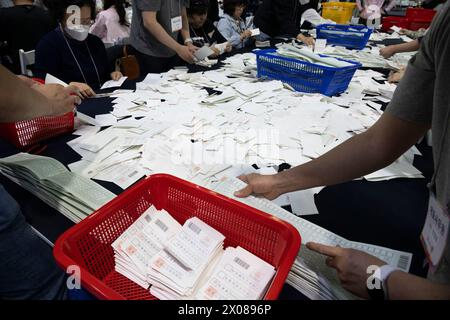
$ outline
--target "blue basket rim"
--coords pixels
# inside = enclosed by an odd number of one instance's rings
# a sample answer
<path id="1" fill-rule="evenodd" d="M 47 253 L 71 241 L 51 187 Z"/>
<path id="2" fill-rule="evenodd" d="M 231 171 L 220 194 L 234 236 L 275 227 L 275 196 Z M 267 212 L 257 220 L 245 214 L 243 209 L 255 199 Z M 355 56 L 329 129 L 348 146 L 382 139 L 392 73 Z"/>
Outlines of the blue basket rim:
<path id="1" fill-rule="evenodd" d="M 321 24 L 316 26 L 316 30 L 319 29 L 324 29 L 330 27 L 339 29 L 339 28 L 347 30 L 351 28 L 357 29 L 361 29 L 357 31 L 359 31 L 366 33 L 372 33 L 373 31 L 373 29 L 363 25 L 354 25 L 336 24 Z M 361 31 L 363 29 L 369 29 L 366 31 Z"/>
<path id="2" fill-rule="evenodd" d="M 353 64 L 353 66 L 342 67 L 336 68 L 320 65 L 292 58 L 276 55 L 276 58 L 280 58 L 288 61 L 305 64 L 306 65 L 310 65 L 325 69 L 326 70 L 335 71 L 346 70 L 350 70 L 355 68 L 358 69 L 362 67 L 362 65 L 360 62 L 333 57 L 321 54 L 319 54 L 319 56 L 324 57 L 334 58 L 341 61 L 347 62 Z M 272 56 L 271 53 L 273 53 L 277 51 L 277 49 L 267 49 L 263 50 L 255 50 L 254 52 L 257 56 L 261 55 Z"/>

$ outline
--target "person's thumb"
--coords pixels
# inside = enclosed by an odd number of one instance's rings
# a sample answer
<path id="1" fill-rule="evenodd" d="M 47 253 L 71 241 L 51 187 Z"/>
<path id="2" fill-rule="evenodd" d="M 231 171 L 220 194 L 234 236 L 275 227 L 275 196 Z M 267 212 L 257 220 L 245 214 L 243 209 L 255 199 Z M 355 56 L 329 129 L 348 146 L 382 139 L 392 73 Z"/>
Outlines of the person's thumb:
<path id="1" fill-rule="evenodd" d="M 247 197 L 253 193 L 253 189 L 251 185 L 247 185 L 246 187 L 242 189 L 235 192 L 234 195 L 241 198 Z"/>

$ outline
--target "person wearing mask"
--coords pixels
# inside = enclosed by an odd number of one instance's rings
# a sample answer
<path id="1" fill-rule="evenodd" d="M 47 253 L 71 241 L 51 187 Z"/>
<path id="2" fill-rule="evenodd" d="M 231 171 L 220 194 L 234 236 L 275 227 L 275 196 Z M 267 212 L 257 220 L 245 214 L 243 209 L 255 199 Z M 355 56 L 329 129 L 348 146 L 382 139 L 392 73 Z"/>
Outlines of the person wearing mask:
<path id="1" fill-rule="evenodd" d="M 188 20 L 189 20 L 190 36 L 195 46 L 202 47 L 205 45 L 210 46 L 215 53 L 211 58 L 214 58 L 225 52 L 231 52 L 232 47 L 211 22 L 208 18 L 207 11 L 208 13 L 208 0 L 191 0 L 189 8 L 187 8 Z M 219 46 L 214 46 L 217 44 L 223 44 L 226 43 L 225 47 Z"/>
<path id="2" fill-rule="evenodd" d="M 52 75 L 65 82 L 75 86 L 79 89 L 83 98 L 95 96 L 94 90 L 100 89 L 103 83 L 111 79 L 116 80 L 121 78 L 122 74 L 114 69 L 114 65 L 109 65 L 104 44 L 97 36 L 88 33 L 95 18 L 95 5 L 93 0 L 54 0 L 49 8 L 60 25 L 41 39 L 36 49 L 35 66 L 35 76 L 44 79 L 47 73 Z"/>
<path id="3" fill-rule="evenodd" d="M 17 203 L 0 184 L 0 256 L 0 300 L 21 300 L 25 299 L 42 300 L 63 299 L 67 297 L 66 275 L 57 265 L 53 257 L 52 249 L 41 239 L 37 235 L 25 219 Z M 75 87 L 64 87 L 60 85 L 44 85 L 38 84 L 31 80 L 21 80 L 0 65 L 0 122 L 11 122 L 31 119 L 42 116 L 60 115 L 72 111 L 80 101 L 76 94 L 77 90 Z"/>
<path id="4" fill-rule="evenodd" d="M 328 257 L 325 264 L 335 269 L 343 287 L 361 298 L 402 299 L 450 299 L 450 238 L 448 233 L 450 201 L 450 93 L 447 86 L 450 82 L 450 43 L 448 39 L 450 32 L 450 1 L 441 10 L 441 14 L 435 18 L 416 55 L 410 60 L 404 76 L 386 110 L 379 120 L 365 132 L 353 137 L 317 159 L 274 175 L 247 175 L 240 177 L 248 185 L 234 194 L 240 198 L 253 194 L 273 199 L 284 193 L 318 186 L 333 185 L 358 178 L 387 166 L 394 161 L 422 138 L 431 127 L 433 134 L 433 142 L 434 174 L 429 185 L 429 209 L 422 233 L 423 244 L 429 267 L 428 279 L 423 278 L 395 269 L 380 259 L 358 250 L 315 243 L 306 243 L 308 248 Z M 369 266 L 378 266 L 373 276 L 378 282 L 378 287 L 368 288 Z M 368 221 L 373 217 L 367 217 Z"/>
<path id="5" fill-rule="evenodd" d="M 19 54 L 19 50 L 30 51 L 35 49 L 40 39 L 54 28 L 49 13 L 45 10 L 35 6 L 32 0 L 14 0 L 14 7 L 0 9 L 0 42 L 6 42 L 6 46 L 7 54 L 5 51 L 4 55 L 8 55 L 11 59 L 12 65 L 6 65 L 10 71 L 17 74 L 21 74 Z"/>
<path id="6" fill-rule="evenodd" d="M 104 0 L 103 11 L 98 13 L 95 22 L 90 29 L 90 33 L 99 37 L 104 43 L 113 44 L 122 42 L 124 39 L 129 38 L 130 32 L 130 26 L 126 19 L 125 2 L 124 0 Z"/>
<path id="7" fill-rule="evenodd" d="M 295 38 L 309 46 L 314 45 L 314 38 L 313 38 L 306 34 L 301 33 L 301 20 L 304 12 L 309 9 L 317 10 L 319 0 L 264 0 L 257 10 L 254 19 L 254 23 L 255 27 L 259 28 L 261 32 L 271 38 L 280 37 Z"/>
<path id="8" fill-rule="evenodd" d="M 232 45 L 233 49 L 241 49 L 248 46 L 252 44 L 252 36 L 251 27 L 248 27 L 245 22 L 242 18 L 242 15 L 245 9 L 246 1 L 244 0 L 224 0 L 223 3 L 224 16 L 220 19 L 218 23 L 217 28 L 222 35 L 226 38 L 228 42 Z"/>
<path id="9" fill-rule="evenodd" d="M 133 0 L 132 4 L 133 8 L 133 16 L 131 28 L 130 42 L 132 47 L 130 52 L 137 57 L 140 67 L 141 72 L 145 73 L 160 73 L 165 72 L 180 64 L 180 58 L 187 63 L 194 63 L 194 52 L 199 49 L 194 46 L 192 40 L 189 35 L 189 26 L 186 9 L 189 4 L 189 0 Z M 178 43 L 179 35 L 183 44 Z"/>

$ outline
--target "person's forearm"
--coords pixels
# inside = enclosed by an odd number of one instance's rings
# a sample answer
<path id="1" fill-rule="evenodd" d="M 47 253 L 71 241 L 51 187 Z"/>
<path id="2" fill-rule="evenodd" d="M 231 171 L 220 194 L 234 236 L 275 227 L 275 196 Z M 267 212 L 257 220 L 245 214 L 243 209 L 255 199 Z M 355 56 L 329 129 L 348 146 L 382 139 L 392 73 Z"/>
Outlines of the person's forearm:
<path id="1" fill-rule="evenodd" d="M 447 300 L 450 299 L 450 286 L 435 283 L 420 277 L 400 271 L 394 271 L 389 277 L 387 281 L 387 289 L 390 300 L 436 300 L 443 299 Z"/>
<path id="2" fill-rule="evenodd" d="M 409 42 L 396 45 L 393 46 L 394 48 L 395 53 L 410 52 L 419 50 L 420 46 L 420 44 L 418 40 L 414 40 Z"/>
<path id="3" fill-rule="evenodd" d="M 187 16 L 186 8 L 184 6 L 182 9 L 182 28 L 181 33 L 183 41 L 185 41 L 190 38 L 189 23 Z"/>
<path id="4" fill-rule="evenodd" d="M 144 14 L 143 15 L 144 25 L 149 32 L 161 43 L 175 51 L 180 47 L 180 44 L 172 38 L 160 24 L 156 19 L 156 12 L 153 18 L 149 17 L 151 13 L 146 13 Z"/>
<path id="5" fill-rule="evenodd" d="M 429 127 L 424 124 L 413 124 L 396 118 L 389 114 L 385 113 L 376 124 L 364 133 L 355 136 L 318 158 L 305 164 L 280 173 L 275 176 L 276 183 L 275 187 L 283 193 L 320 186 L 332 185 L 352 180 L 385 167 L 394 161 L 420 139 Z"/>
<path id="6" fill-rule="evenodd" d="M 8 122 L 31 119 L 40 116 L 52 115 L 53 111 L 51 106 L 46 98 L 46 97 L 31 89 L 30 89 L 29 85 L 15 75 L 6 70 L 3 66 L 0 66 L 0 81 L 1 85 L 0 96 L 0 122 Z"/>

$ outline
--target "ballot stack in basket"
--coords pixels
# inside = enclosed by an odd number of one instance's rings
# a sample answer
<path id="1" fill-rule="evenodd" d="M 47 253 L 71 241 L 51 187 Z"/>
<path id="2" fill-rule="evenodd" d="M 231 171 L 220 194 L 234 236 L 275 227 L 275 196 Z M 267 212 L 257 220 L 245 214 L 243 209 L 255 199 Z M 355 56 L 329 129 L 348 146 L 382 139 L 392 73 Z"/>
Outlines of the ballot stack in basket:
<path id="1" fill-rule="evenodd" d="M 262 299 L 275 273 L 274 267 L 241 247 L 223 249 L 225 236 L 196 217 L 187 220 L 182 227 L 167 211 L 151 207 L 145 212 L 112 244 L 115 254 L 115 270 L 140 286 L 149 290 L 152 295 L 163 300 L 204 299 Z"/>

